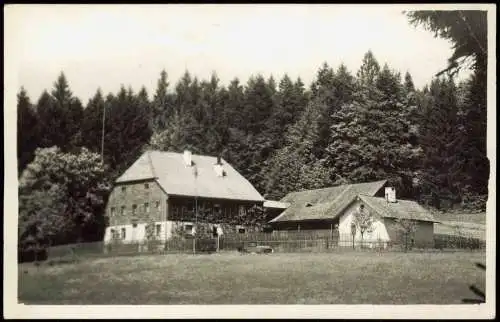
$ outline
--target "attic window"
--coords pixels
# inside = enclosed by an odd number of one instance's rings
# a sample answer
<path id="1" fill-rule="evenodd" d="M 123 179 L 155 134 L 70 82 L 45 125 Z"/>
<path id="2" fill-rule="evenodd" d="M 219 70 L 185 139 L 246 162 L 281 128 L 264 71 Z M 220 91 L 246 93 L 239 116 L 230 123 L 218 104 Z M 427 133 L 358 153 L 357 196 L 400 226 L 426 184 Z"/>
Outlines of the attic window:
<path id="1" fill-rule="evenodd" d="M 144 186 L 145 189 L 149 189 L 149 184 L 147 183 L 145 183 Z"/>
<path id="2" fill-rule="evenodd" d="M 313 205 L 310 203 L 306 203 L 305 207 L 306 205 L 306 207 L 310 207 Z"/>

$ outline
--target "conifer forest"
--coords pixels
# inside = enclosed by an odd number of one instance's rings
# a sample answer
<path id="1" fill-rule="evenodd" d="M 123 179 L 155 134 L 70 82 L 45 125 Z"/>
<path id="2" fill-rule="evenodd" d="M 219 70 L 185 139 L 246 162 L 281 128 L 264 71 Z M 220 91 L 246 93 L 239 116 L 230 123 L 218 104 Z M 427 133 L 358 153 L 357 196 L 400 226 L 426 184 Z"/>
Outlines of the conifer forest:
<path id="1" fill-rule="evenodd" d="M 398 195 L 438 210 L 463 209 L 470 211 L 485 211 L 488 194 L 489 162 L 486 152 L 487 126 L 486 82 L 487 64 L 486 12 L 436 11 L 406 12 L 409 23 L 426 29 L 437 37 L 448 39 L 454 46 L 448 65 L 425 86 L 416 89 L 410 73 L 394 69 L 388 64 L 381 64 L 369 47 L 357 70 L 349 70 L 345 65 L 331 66 L 326 62 L 320 65 L 311 84 L 305 84 L 300 77 L 293 79 L 286 74 L 278 79 L 270 75 L 255 74 L 246 79 L 236 79 L 223 86 L 215 71 L 208 79 L 201 79 L 187 70 L 180 79 L 169 79 L 168 67 L 159 71 L 155 92 L 148 93 L 145 87 L 133 88 L 123 85 L 117 93 L 106 93 L 97 88 L 92 98 L 85 103 L 71 92 L 71 81 L 63 72 L 39 97 L 32 97 L 22 86 L 17 93 L 17 140 L 19 191 L 19 248 L 23 249 L 41 240 L 54 244 L 102 240 L 105 224 L 103 210 L 113 182 L 146 150 L 182 152 L 187 148 L 196 154 L 222 157 L 255 186 L 266 199 L 278 200 L 290 192 L 353 183 L 388 179 L 398 190 Z M 470 76 L 459 80 L 455 75 L 461 69 L 470 69 Z M 456 23 L 458 13 L 462 23 Z"/>

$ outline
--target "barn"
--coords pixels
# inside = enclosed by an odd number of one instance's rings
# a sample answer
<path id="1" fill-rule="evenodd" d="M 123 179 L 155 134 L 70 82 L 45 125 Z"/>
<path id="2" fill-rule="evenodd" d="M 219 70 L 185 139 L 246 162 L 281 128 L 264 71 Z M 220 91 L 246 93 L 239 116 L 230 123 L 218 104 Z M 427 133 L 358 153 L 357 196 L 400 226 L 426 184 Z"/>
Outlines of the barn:
<path id="1" fill-rule="evenodd" d="M 289 205 L 282 213 L 269 222 L 274 230 L 298 230 L 334 231 L 339 235 L 339 246 L 352 246 L 353 242 L 357 244 L 362 240 L 371 244 L 380 243 L 385 246 L 392 242 L 399 243 L 405 234 L 415 247 L 425 247 L 432 246 L 434 242 L 434 225 L 436 221 L 431 213 L 414 201 L 397 199 L 395 187 L 387 187 L 387 180 L 380 181 L 343 185 L 321 189 L 292 192 L 280 201 Z M 355 217 L 360 211 L 368 213 L 372 222 L 366 232 L 361 233 L 358 226 L 353 238 L 353 229 L 352 225 Z"/>

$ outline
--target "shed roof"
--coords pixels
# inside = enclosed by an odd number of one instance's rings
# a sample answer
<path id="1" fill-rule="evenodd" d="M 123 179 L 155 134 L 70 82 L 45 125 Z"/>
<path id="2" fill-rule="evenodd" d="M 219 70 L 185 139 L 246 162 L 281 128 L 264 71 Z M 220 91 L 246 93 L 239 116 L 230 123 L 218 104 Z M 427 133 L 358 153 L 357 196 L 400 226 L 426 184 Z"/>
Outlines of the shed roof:
<path id="1" fill-rule="evenodd" d="M 121 183 L 139 180 L 152 179 L 156 179 L 160 186 L 165 190 L 167 194 L 189 196 L 196 196 L 209 198 L 228 199 L 263 202 L 264 199 L 251 183 L 240 174 L 228 163 L 221 158 L 221 162 L 226 175 L 219 178 L 214 170 L 214 166 L 217 161 L 216 157 L 192 154 L 193 166 L 187 166 L 184 161 L 182 153 L 167 152 L 161 151 L 147 151 L 140 156 L 131 167 L 129 167 L 116 181 L 116 183 Z"/>

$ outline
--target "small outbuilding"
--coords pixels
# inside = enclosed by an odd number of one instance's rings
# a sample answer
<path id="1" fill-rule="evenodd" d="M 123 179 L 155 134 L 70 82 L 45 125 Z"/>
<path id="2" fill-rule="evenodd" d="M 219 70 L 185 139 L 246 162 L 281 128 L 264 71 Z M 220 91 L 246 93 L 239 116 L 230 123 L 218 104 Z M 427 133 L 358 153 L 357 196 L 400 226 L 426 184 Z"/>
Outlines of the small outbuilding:
<path id="1" fill-rule="evenodd" d="M 414 201 L 396 199 L 396 191 L 394 187 L 387 187 L 387 180 L 373 182 L 343 185 L 321 189 L 293 192 L 284 197 L 281 202 L 290 205 L 279 215 L 270 221 L 274 230 L 327 230 L 334 231 L 339 235 L 339 246 L 351 246 L 362 241 L 370 245 L 375 244 L 386 246 L 392 242 L 397 243 L 402 242 L 403 237 L 410 241 L 415 247 L 428 247 L 434 244 L 434 225 L 436 221 L 431 213 Z M 353 237 L 353 228 L 354 218 L 361 211 L 371 218 L 369 227 L 362 235 L 358 226 Z"/>

